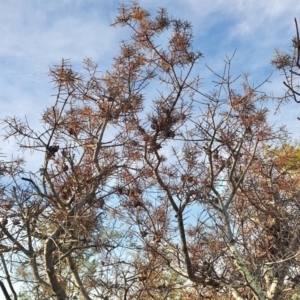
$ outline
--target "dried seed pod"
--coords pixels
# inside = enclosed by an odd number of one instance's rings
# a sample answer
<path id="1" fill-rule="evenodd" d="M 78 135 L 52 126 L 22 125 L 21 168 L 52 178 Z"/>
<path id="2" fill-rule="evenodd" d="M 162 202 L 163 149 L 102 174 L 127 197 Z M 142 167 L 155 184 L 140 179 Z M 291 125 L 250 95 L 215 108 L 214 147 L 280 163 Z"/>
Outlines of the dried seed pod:
<path id="1" fill-rule="evenodd" d="M 161 106 L 161 108 L 162 112 L 168 115 L 168 113 L 169 115 L 171 110 L 168 108 L 164 106 Z"/>
<path id="2" fill-rule="evenodd" d="M 164 130 L 166 131 L 162 131 L 160 134 L 161 137 L 164 138 L 174 138 L 175 136 L 175 132 L 171 130 Z"/>
<path id="3" fill-rule="evenodd" d="M 135 147 L 139 145 L 138 141 L 132 140 L 129 141 L 129 142 L 131 146 Z"/>
<path id="4" fill-rule="evenodd" d="M 179 117 L 181 120 L 185 120 L 186 119 L 186 115 L 183 113 L 182 112 L 179 116 Z"/>
<path id="5" fill-rule="evenodd" d="M 69 152 L 65 149 L 64 148 L 61 152 L 61 153 L 63 157 L 67 157 L 68 153 Z"/>
<path id="6" fill-rule="evenodd" d="M 141 276 L 140 278 L 139 276 L 139 281 L 143 281 L 147 280 L 147 276 Z"/>
<path id="7" fill-rule="evenodd" d="M 13 221 L 13 225 L 19 225 L 20 224 L 20 220 L 18 219 L 14 219 Z"/>
<path id="8" fill-rule="evenodd" d="M 193 183 L 195 179 L 193 179 L 195 178 L 186 174 L 181 176 L 181 181 L 186 182 Z"/>
<path id="9" fill-rule="evenodd" d="M 6 217 L 2 219 L 0 223 L 1 226 L 4 227 L 7 225 L 8 221 Z"/>
<path id="10" fill-rule="evenodd" d="M 135 196 L 137 196 L 142 194 L 142 190 L 140 188 L 136 188 L 135 191 Z"/>
<path id="11" fill-rule="evenodd" d="M 103 198 L 99 198 L 101 199 L 98 199 L 98 207 L 102 209 L 104 207 L 105 203 L 104 199 Z"/>
<path id="12" fill-rule="evenodd" d="M 64 164 L 62 167 L 62 169 L 64 172 L 68 171 L 69 168 L 68 165 Z"/>
<path id="13" fill-rule="evenodd" d="M 149 233 L 145 230 L 143 231 L 141 231 L 141 235 L 142 237 L 146 237 L 148 234 Z"/>
<path id="14" fill-rule="evenodd" d="M 124 188 L 123 188 L 119 186 L 116 188 L 117 193 L 120 195 L 124 194 L 125 193 Z"/>
<path id="15" fill-rule="evenodd" d="M 155 145 L 148 148 L 148 152 L 151 153 L 156 152 L 154 151 L 158 150 L 162 148 L 161 144 L 155 144 Z"/>
<path id="16" fill-rule="evenodd" d="M 47 157 L 50 157 L 55 156 L 55 153 L 58 152 L 59 148 L 59 145 L 54 145 L 50 146 L 47 146 L 46 149 Z"/>
<path id="17" fill-rule="evenodd" d="M 132 200 L 133 207 L 135 208 L 142 207 L 142 204 L 138 199 L 134 198 L 129 199 Z"/>
<path id="18" fill-rule="evenodd" d="M 145 129 L 140 126 L 137 127 L 137 128 L 140 133 L 142 134 L 146 134 L 145 130 L 143 130 Z"/>
<path id="19" fill-rule="evenodd" d="M 155 130 L 159 131 L 159 125 L 155 123 L 152 123 L 151 126 L 152 129 Z"/>
<path id="20" fill-rule="evenodd" d="M 74 131 L 74 128 L 71 127 L 68 129 L 68 133 L 72 136 L 76 136 L 75 137 L 77 136 L 75 129 Z"/>
<path id="21" fill-rule="evenodd" d="M 219 157 L 218 152 L 219 152 L 217 148 L 213 153 L 213 159 L 217 160 Z"/>

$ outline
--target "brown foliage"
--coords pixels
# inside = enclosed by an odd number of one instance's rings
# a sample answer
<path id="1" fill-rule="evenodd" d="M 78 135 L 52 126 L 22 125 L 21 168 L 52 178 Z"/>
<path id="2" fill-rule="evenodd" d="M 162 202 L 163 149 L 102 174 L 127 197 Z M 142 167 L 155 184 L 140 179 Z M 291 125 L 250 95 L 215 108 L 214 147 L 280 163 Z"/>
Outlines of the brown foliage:
<path id="1" fill-rule="evenodd" d="M 282 172 L 282 158 L 266 154 L 266 144 L 275 145 L 279 148 L 288 142 L 285 131 L 268 125 L 266 103 L 268 96 L 248 82 L 248 77 L 244 76 L 240 87 L 238 80 L 232 80 L 230 72 L 231 58 L 226 59 L 223 75 L 216 74 L 219 89 L 208 94 L 202 91 L 199 76 L 192 77 L 191 72 L 203 54 L 192 49 L 193 31 L 190 23 L 169 17 L 163 8 L 154 18 L 136 3 L 129 7 L 122 5 L 114 25 L 131 28 L 132 36 L 130 41 L 122 42 L 119 56 L 115 57 L 112 69 L 98 78 L 98 66 L 89 59 L 85 60 L 83 74 L 76 73 L 66 59 L 58 66 L 51 67 L 50 74 L 57 90 L 56 102 L 42 114 L 43 132 L 31 128 L 28 123 L 9 117 L 5 120 L 6 138 L 16 138 L 22 150 L 42 151 L 44 155 L 41 169 L 27 171 L 20 159 L 3 165 L 3 183 L 0 206 L 1 250 L 5 257 L 3 265 L 11 261 L 21 280 L 37 294 L 58 299 L 65 299 L 78 292 L 84 300 L 95 297 L 124 299 L 285 299 L 297 294 L 296 282 L 299 275 L 299 175 L 295 172 Z M 161 92 L 154 96 L 147 88 L 149 84 L 160 86 Z M 170 33 L 168 42 L 161 46 L 157 40 L 160 35 Z M 8 272 L 5 279 L 11 282 Z M 288 64 L 281 62 L 281 69 Z"/>

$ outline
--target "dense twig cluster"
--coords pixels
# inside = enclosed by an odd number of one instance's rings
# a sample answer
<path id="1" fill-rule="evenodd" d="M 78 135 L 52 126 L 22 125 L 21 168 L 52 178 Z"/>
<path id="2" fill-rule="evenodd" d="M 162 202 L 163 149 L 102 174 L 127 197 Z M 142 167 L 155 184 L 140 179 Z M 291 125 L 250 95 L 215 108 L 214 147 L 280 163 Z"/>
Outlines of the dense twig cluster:
<path id="1" fill-rule="evenodd" d="M 2 269 L 16 299 L 13 283 L 22 280 L 26 288 L 19 299 L 73 299 L 79 295 L 83 299 L 254 299 L 289 299 L 300 296 L 297 284 L 299 280 L 299 169 L 289 167 L 298 161 L 298 149 L 285 146 L 289 141 L 283 128 L 275 129 L 267 123 L 267 111 L 265 104 L 270 98 L 248 82 L 248 76 L 232 79 L 230 72 L 232 58 L 226 58 L 223 75 L 214 74 L 217 79 L 216 89 L 208 94 L 201 91 L 199 77 L 191 77 L 192 71 L 203 54 L 192 49 L 193 32 L 191 25 L 187 22 L 169 17 L 163 8 L 153 19 L 137 2 L 129 7 L 122 5 L 114 26 L 126 26 L 132 30 L 132 40 L 121 43 L 120 55 L 115 57 L 112 69 L 100 77 L 97 65 L 89 59 L 85 60 L 83 74 L 75 72 L 67 60 L 50 69 L 50 73 L 57 90 L 57 95 L 53 106 L 45 110 L 42 116 L 43 131 L 38 131 L 16 118 L 5 119 L 6 138 L 15 138 L 22 150 L 43 151 L 44 157 L 37 170 L 27 171 L 21 159 L 1 165 L 2 186 L 0 203 L 1 229 L 0 246 Z M 299 65 L 299 59 L 292 60 L 286 56 L 279 56 L 275 63 L 281 69 Z M 171 33 L 165 45 L 159 45 L 158 37 Z M 297 98 L 297 88 L 288 81 L 289 91 Z M 151 88 L 159 84 L 160 92 L 154 95 Z M 299 37 L 294 43 L 299 50 Z"/>

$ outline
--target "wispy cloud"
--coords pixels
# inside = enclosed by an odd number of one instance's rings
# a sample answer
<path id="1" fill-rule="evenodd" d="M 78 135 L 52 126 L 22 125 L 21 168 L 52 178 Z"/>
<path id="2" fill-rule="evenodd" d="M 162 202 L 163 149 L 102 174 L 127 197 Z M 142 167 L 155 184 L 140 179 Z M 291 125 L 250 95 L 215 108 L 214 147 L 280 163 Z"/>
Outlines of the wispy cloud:
<path id="1" fill-rule="evenodd" d="M 99 65 L 103 71 L 110 66 L 112 57 L 118 52 L 118 45 L 120 40 L 126 38 L 127 31 L 110 27 L 117 13 L 117 9 L 121 1 L 113 0 L 108 1 L 84 0 L 55 0 L 51 1 L 33 0 L 23 1 L 11 0 L 9 1 L 0 1 L 0 37 L 1 41 L 0 54 L 0 119 L 8 115 L 28 116 L 31 122 L 38 126 L 40 112 L 53 101 L 49 95 L 53 94 L 52 86 L 47 75 L 48 68 L 54 64 L 58 64 L 62 58 L 68 58 L 80 70 L 81 61 L 85 57 L 92 57 Z M 237 49 L 233 65 L 233 73 L 250 72 L 251 78 L 256 84 L 261 81 L 273 71 L 269 64 L 273 54 L 274 48 L 288 49 L 291 37 L 294 33 L 293 18 L 300 15 L 300 2 L 292 0 L 269 0 L 265 1 L 257 0 L 248 1 L 232 0 L 227 1 L 219 0 L 212 1 L 186 0 L 141 0 L 139 3 L 154 14 L 158 8 L 163 7 L 167 8 L 170 15 L 191 21 L 195 31 L 195 47 L 205 54 L 205 58 L 197 67 L 201 76 L 206 78 L 206 82 L 210 80 L 209 73 L 205 67 L 205 62 L 216 71 L 221 71 L 223 67 L 223 59 L 225 54 L 231 55 Z M 282 93 L 281 79 L 276 73 L 272 78 L 272 82 L 267 89 Z M 286 113 L 288 122 L 298 114 L 296 110 Z M 123 1 L 129 5 L 131 1 Z"/>

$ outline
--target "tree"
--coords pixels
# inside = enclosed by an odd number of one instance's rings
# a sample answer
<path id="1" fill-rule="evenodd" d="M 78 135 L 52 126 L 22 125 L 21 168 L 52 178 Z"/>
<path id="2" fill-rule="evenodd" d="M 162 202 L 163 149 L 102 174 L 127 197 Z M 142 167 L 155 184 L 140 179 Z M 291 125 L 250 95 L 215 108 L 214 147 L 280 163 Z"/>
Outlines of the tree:
<path id="1" fill-rule="evenodd" d="M 299 76 L 300 60 L 300 38 L 297 20 L 295 19 L 296 36 L 292 40 L 292 49 L 290 53 L 284 52 L 280 50 L 275 50 L 275 58 L 270 62 L 277 70 L 281 71 L 286 80 L 283 83 L 287 89 L 286 94 L 282 99 L 285 100 L 293 99 L 296 103 L 300 103 L 299 96 L 300 96 L 299 89 L 299 84 L 298 80 Z"/>
<path id="2" fill-rule="evenodd" d="M 79 295 L 84 299 L 234 299 L 291 299 L 300 296 L 297 285 L 299 280 L 299 185 L 295 185 L 298 175 L 290 176 L 284 172 L 276 155 L 266 155 L 266 144 L 273 150 L 290 142 L 283 128 L 274 128 L 267 123 L 267 110 L 265 106 L 270 97 L 260 91 L 261 84 L 256 87 L 250 84 L 246 75 L 232 80 L 230 72 L 232 58 L 226 57 L 223 75 L 215 74 L 218 83 L 211 93 L 204 92 L 199 76 L 192 77 L 196 64 L 204 55 L 192 49 L 193 31 L 190 23 L 169 17 L 163 8 L 154 18 L 134 2 L 131 7 L 121 6 L 114 25 L 128 27 L 132 33 L 131 40 L 121 43 L 120 54 L 114 58 L 113 68 L 100 77 L 97 65 L 89 59 L 84 60 L 84 73 L 77 73 L 66 59 L 49 71 L 57 90 L 57 97 L 53 106 L 45 110 L 42 116 L 43 131 L 37 131 L 25 121 L 9 117 L 5 119 L 6 139 L 15 138 L 19 143 L 21 149 L 43 154 L 43 165 L 37 170 L 26 170 L 21 159 L 17 159 L 3 169 L 1 217 L 3 265 L 10 264 L 13 272 L 7 281 L 22 280 L 35 299 L 68 299 Z M 169 35 L 168 42 L 160 46 L 159 37 Z M 160 88 L 154 95 L 153 88 Z"/>

